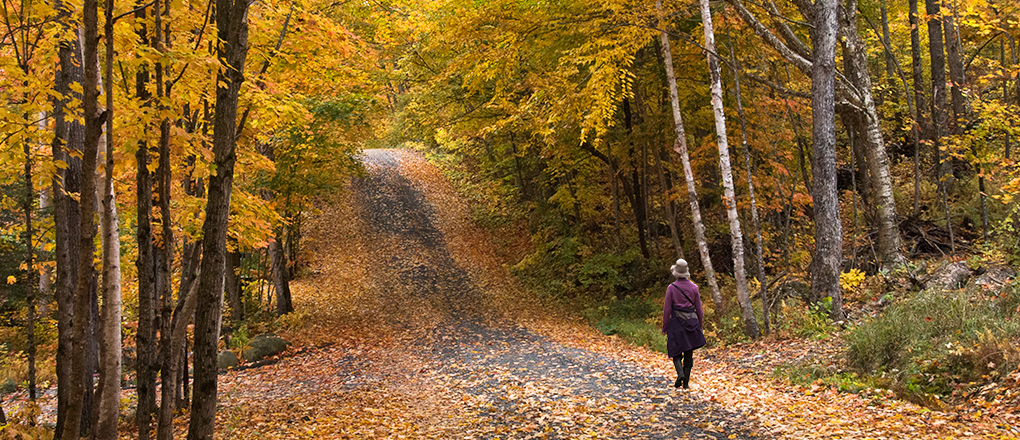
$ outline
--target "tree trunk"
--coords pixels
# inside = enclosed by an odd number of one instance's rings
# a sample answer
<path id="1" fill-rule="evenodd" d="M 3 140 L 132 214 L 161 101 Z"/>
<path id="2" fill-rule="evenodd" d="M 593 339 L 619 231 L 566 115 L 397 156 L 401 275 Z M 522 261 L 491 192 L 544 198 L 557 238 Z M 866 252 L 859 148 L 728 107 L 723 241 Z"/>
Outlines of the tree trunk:
<path id="1" fill-rule="evenodd" d="M 136 265 L 138 276 L 138 324 L 136 338 L 136 354 L 137 396 L 136 421 L 139 431 L 138 436 L 139 440 L 148 440 L 151 435 L 152 414 L 155 410 L 157 358 L 156 319 L 157 315 L 156 270 L 151 216 L 153 206 L 152 177 L 147 167 L 150 162 L 150 152 L 147 142 L 140 140 L 136 154 L 136 239 L 138 247 Z M 142 65 L 136 75 L 136 97 L 146 104 L 151 97 L 147 89 L 149 78 L 147 67 Z M 148 43 L 147 33 L 145 28 L 146 8 L 142 7 L 134 15 L 141 24 L 137 34 L 143 43 Z"/>
<path id="2" fill-rule="evenodd" d="M 723 204 L 726 208 L 729 225 L 733 255 L 737 299 L 741 309 L 746 334 L 753 339 L 761 335 L 748 293 L 744 256 L 743 236 L 737 209 L 737 204 L 730 160 L 722 95 L 721 75 L 716 52 L 711 12 L 708 0 L 700 0 L 701 15 L 705 40 L 705 49 L 711 80 L 711 101 L 713 110 L 719 155 L 719 163 L 724 191 Z"/>
<path id="3" fill-rule="evenodd" d="M 272 273 L 273 281 L 275 286 L 277 299 L 277 313 L 281 316 L 294 311 L 291 299 L 291 293 L 289 285 L 290 278 L 289 274 L 288 263 L 283 247 L 283 232 L 277 234 L 274 240 L 270 241 L 269 246 L 269 250 L 271 254 Z"/>
<path id="4" fill-rule="evenodd" d="M 56 360 L 57 390 L 57 418 L 54 437 L 61 438 L 67 415 L 67 409 L 71 395 L 72 320 L 77 278 L 78 250 L 80 231 L 80 206 L 76 194 L 81 192 L 82 161 L 81 157 L 84 134 L 83 126 L 67 114 L 67 105 L 73 99 L 82 100 L 82 95 L 71 88 L 71 84 L 82 84 L 83 74 L 80 42 L 75 32 L 70 33 L 75 36 L 59 42 L 58 50 L 59 68 L 55 75 L 55 91 L 61 96 L 53 102 L 54 136 L 52 151 L 54 162 L 63 162 L 68 166 L 56 168 L 52 184 L 53 191 L 55 254 L 56 272 L 54 294 L 57 305 L 57 324 L 58 336 Z M 55 5 L 60 14 L 62 27 L 68 32 L 71 12 L 60 2 Z"/>
<path id="5" fill-rule="evenodd" d="M 641 175 L 640 177 L 637 165 L 633 159 L 634 146 L 632 141 L 628 140 L 629 144 L 628 155 L 632 163 L 630 188 L 632 189 L 628 194 L 632 207 L 638 232 L 639 247 L 644 258 L 649 260 L 650 256 L 647 243 L 647 214 Z M 633 128 L 634 122 L 629 99 L 624 98 L 622 106 L 623 110 L 626 130 L 629 137 L 633 135 Z M 622 176 L 620 180 L 625 180 Z"/>
<path id="6" fill-rule="evenodd" d="M 730 61 L 734 82 L 734 95 L 740 124 L 741 140 L 741 148 L 745 159 L 746 175 L 749 194 L 752 223 L 755 236 L 755 259 L 762 305 L 764 334 L 770 334 L 770 319 L 769 306 L 767 298 L 767 279 L 763 256 L 763 241 L 761 225 L 757 205 L 754 181 L 754 170 L 747 138 L 747 128 L 742 99 L 742 94 L 740 82 L 740 66 L 735 54 L 735 50 L 729 29 L 727 29 L 727 39 L 730 46 Z"/>
<path id="7" fill-rule="evenodd" d="M 961 44 L 958 33 L 958 24 L 955 20 L 956 11 L 953 7 L 953 14 L 946 13 L 943 17 L 943 25 L 947 58 L 946 58 L 951 82 L 950 89 L 953 116 L 951 126 L 951 134 L 961 134 L 965 131 L 968 118 L 967 101 L 962 89 L 966 86 L 966 77 Z"/>
<path id="8" fill-rule="evenodd" d="M 225 282 L 225 299 L 230 311 L 230 317 L 232 322 L 239 322 L 245 319 L 245 312 L 242 300 L 242 288 L 238 272 L 241 262 L 241 253 L 236 250 L 227 253 L 226 259 Z"/>
<path id="9" fill-rule="evenodd" d="M 114 53 L 113 38 L 105 38 L 105 96 L 106 100 L 105 119 L 105 145 L 102 149 L 106 164 L 102 174 L 103 194 L 101 201 L 101 232 L 103 271 L 103 298 L 101 318 L 101 332 L 98 418 L 95 440 L 116 440 L 118 436 L 122 355 L 121 311 L 122 307 L 119 223 L 113 181 L 114 164 L 113 155 L 113 59 Z M 104 34 L 113 36 L 113 0 L 106 0 L 105 7 L 106 16 Z"/>
<path id="10" fill-rule="evenodd" d="M 197 297 L 198 307 L 196 312 L 194 334 L 194 391 L 188 440 L 211 440 L 213 436 L 217 395 L 217 346 L 223 291 L 223 276 L 226 248 L 225 244 L 232 188 L 236 138 L 238 93 L 243 79 L 243 71 L 247 50 L 247 10 L 250 3 L 246 0 L 216 0 L 216 19 L 219 41 L 217 53 L 221 66 L 217 76 L 216 100 L 214 116 L 213 149 L 217 173 L 209 178 L 206 215 L 203 227 L 204 247 Z"/>
<path id="11" fill-rule="evenodd" d="M 930 139 L 930 126 L 924 118 L 923 108 L 926 109 L 919 31 L 918 0 L 909 0 L 909 16 L 911 47 L 911 64 L 915 110 L 915 127 L 918 131 L 915 141 L 916 146 L 923 140 Z M 920 153 L 919 148 L 915 147 L 914 158 L 914 198 L 913 215 L 917 217 L 920 213 Z"/>
<path id="12" fill-rule="evenodd" d="M 661 156 L 655 152 L 656 168 L 663 194 L 664 201 L 663 202 L 671 234 L 671 239 L 678 259 L 685 259 L 679 235 L 677 224 L 677 210 L 670 195 Z"/>
<path id="13" fill-rule="evenodd" d="M 882 44 L 887 47 L 891 46 L 890 32 L 887 6 L 885 2 L 880 2 L 880 13 L 881 17 L 882 33 L 880 37 Z M 885 61 L 886 75 L 889 86 L 895 86 L 895 68 L 897 61 L 891 51 L 885 51 Z"/>
<path id="14" fill-rule="evenodd" d="M 671 107 L 673 115 L 675 136 L 674 151 L 678 153 L 681 160 L 688 190 L 688 197 L 691 210 L 696 242 L 701 256 L 701 261 L 705 271 L 706 280 L 709 284 L 713 302 L 717 313 L 722 310 L 722 300 L 709 254 L 705 237 L 705 228 L 700 214 L 694 178 L 689 159 L 685 129 L 680 111 L 676 80 L 673 67 L 672 56 L 667 32 L 661 30 L 660 34 L 662 55 L 670 94 Z M 656 0 L 656 7 L 660 16 L 659 23 L 663 25 L 661 17 L 662 13 L 662 0 Z"/>
<path id="15" fill-rule="evenodd" d="M 846 75 L 859 91 L 863 102 L 863 115 L 856 119 L 860 124 L 858 133 L 865 146 L 864 151 L 874 196 L 878 234 L 879 257 L 883 266 L 901 264 L 906 261 L 901 252 L 897 216 L 888 156 L 879 124 L 880 120 L 871 91 L 872 85 L 868 69 L 868 57 L 866 48 L 857 29 L 856 0 L 849 0 L 847 6 L 843 26 L 845 42 L 850 58 Z"/>
<path id="16" fill-rule="evenodd" d="M 171 325 L 171 331 L 163 337 L 166 341 L 164 347 L 168 361 L 161 372 L 162 388 L 158 421 L 157 440 L 173 440 L 173 415 L 177 406 L 176 391 L 179 387 L 178 382 L 181 370 L 187 370 L 186 357 L 186 347 L 187 327 L 195 314 L 198 301 L 199 274 L 198 270 L 182 281 L 181 297 Z"/>
<path id="17" fill-rule="evenodd" d="M 951 185 L 951 175 L 948 162 L 943 160 L 943 156 L 941 152 L 941 137 L 949 133 L 949 119 L 946 107 L 946 84 L 945 53 L 943 43 L 942 25 L 938 18 L 940 11 L 939 0 L 925 0 L 926 6 L 926 12 L 929 16 L 928 25 L 928 32 L 931 69 L 931 78 L 933 91 L 932 102 L 932 111 L 933 129 L 932 140 L 934 156 L 934 162 L 938 164 L 936 177 L 938 182 L 939 192 L 944 185 Z"/>
<path id="18" fill-rule="evenodd" d="M 817 0 L 814 5 L 815 20 L 812 34 L 814 59 L 811 83 L 812 97 L 813 151 L 812 158 L 813 190 L 812 194 L 815 225 L 815 250 L 810 268 L 811 300 L 818 301 L 827 297 L 832 299 L 831 317 L 839 321 L 843 316 L 839 278 L 842 260 L 842 231 L 837 188 L 836 167 L 837 163 L 835 129 L 835 50 L 837 35 L 837 0 Z"/>
<path id="19" fill-rule="evenodd" d="M 25 141 L 24 146 L 25 163 L 24 167 L 25 179 L 25 197 L 22 205 L 25 222 L 24 241 L 25 248 L 26 286 L 26 350 L 28 358 L 28 396 L 31 401 L 36 401 L 36 358 L 35 325 L 36 302 L 35 295 L 37 284 L 36 276 L 37 272 L 34 268 L 35 253 L 33 239 L 34 232 L 32 214 L 35 198 L 33 184 L 32 152 L 30 142 Z"/>
<path id="20" fill-rule="evenodd" d="M 193 319 L 197 302 L 198 274 L 202 249 L 201 242 L 190 244 L 185 242 L 182 257 L 181 279 L 179 287 L 177 304 L 169 318 L 164 321 L 160 336 L 160 366 L 161 392 L 156 435 L 157 440 L 172 440 L 174 435 L 173 417 L 177 408 L 183 408 L 178 399 L 182 382 L 186 380 L 187 337 L 186 328 Z M 185 375 L 183 381 L 180 375 L 183 368 Z"/>
<path id="21" fill-rule="evenodd" d="M 80 204 L 82 212 L 80 222 L 78 273 L 73 309 L 70 392 L 66 418 L 61 439 L 74 440 L 79 437 L 85 396 L 85 376 L 88 368 L 86 354 L 87 334 L 91 315 L 90 306 L 93 286 L 92 279 L 95 229 L 94 216 L 96 201 L 95 175 L 98 143 L 102 130 L 103 117 L 98 110 L 98 0 L 83 0 L 83 58 L 84 80 L 82 84 L 83 92 L 84 138 Z"/>

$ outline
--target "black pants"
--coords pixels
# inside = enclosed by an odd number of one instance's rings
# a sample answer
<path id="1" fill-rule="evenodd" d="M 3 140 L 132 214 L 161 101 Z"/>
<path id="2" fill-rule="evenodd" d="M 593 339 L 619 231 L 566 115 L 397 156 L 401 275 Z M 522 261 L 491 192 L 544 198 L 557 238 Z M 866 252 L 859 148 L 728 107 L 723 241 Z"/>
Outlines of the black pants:
<path id="1" fill-rule="evenodd" d="M 674 366 L 677 372 L 678 378 L 677 383 L 684 388 L 688 388 L 691 372 L 693 365 L 693 350 L 684 351 L 681 355 L 672 358 Z"/>

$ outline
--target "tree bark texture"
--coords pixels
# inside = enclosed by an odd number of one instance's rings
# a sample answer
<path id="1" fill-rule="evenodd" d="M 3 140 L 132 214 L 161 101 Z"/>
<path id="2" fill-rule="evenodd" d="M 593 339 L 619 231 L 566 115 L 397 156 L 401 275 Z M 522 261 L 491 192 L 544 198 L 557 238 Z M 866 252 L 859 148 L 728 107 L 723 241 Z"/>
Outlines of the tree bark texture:
<path id="1" fill-rule="evenodd" d="M 812 101 L 812 137 L 813 141 L 812 168 L 813 179 L 812 192 L 815 227 L 815 248 L 810 271 L 812 301 L 818 301 L 827 297 L 832 299 L 832 318 L 838 320 L 843 317 L 839 278 L 842 260 L 842 232 L 837 187 L 836 168 L 837 162 L 835 128 L 835 50 L 837 35 L 837 0 L 817 0 L 814 5 L 814 28 L 811 34 L 814 48 L 814 58 L 811 83 Z"/>
<path id="2" fill-rule="evenodd" d="M 241 253 L 236 250 L 227 253 L 226 259 L 224 297 L 230 311 L 231 322 L 239 322 L 243 320 L 245 316 L 242 300 L 242 289 L 240 276 L 237 271 L 240 267 L 241 261 Z"/>
<path id="3" fill-rule="evenodd" d="M 30 142 L 23 142 L 25 159 L 24 172 L 25 195 L 22 206 L 25 223 L 25 229 L 23 235 L 25 249 L 26 283 L 26 350 L 28 358 L 28 396 L 33 402 L 36 398 L 36 358 L 35 325 L 36 301 L 35 295 L 38 282 L 35 276 L 39 273 L 34 269 L 35 249 L 33 238 L 34 233 L 33 222 L 34 195 L 33 182 L 32 153 Z"/>
<path id="4" fill-rule="evenodd" d="M 940 9 L 939 0 L 925 0 L 926 12 L 929 16 L 928 25 L 928 33 L 932 88 L 933 152 L 934 162 L 938 165 L 936 177 L 938 178 L 940 191 L 943 185 L 949 183 L 944 180 L 944 176 L 949 173 L 948 162 L 944 163 L 941 151 L 941 137 L 949 133 L 949 118 L 947 110 L 945 55 L 942 24 L 939 19 Z"/>
<path id="5" fill-rule="evenodd" d="M 716 54 L 715 41 L 709 0 L 700 0 L 700 4 L 705 43 L 705 49 L 711 80 L 710 90 L 719 154 L 719 163 L 724 191 L 723 204 L 726 209 L 729 225 L 733 257 L 737 299 L 741 309 L 746 335 L 756 339 L 760 333 L 748 293 L 744 255 L 743 236 L 737 209 L 737 204 L 730 160 L 722 95 L 721 74 Z"/>
<path id="6" fill-rule="evenodd" d="M 950 79 L 950 92 L 952 113 L 951 134 L 962 134 L 966 128 L 968 117 L 968 105 L 963 90 L 966 85 L 966 78 L 961 43 L 958 33 L 958 24 L 955 19 L 955 7 L 953 13 L 945 12 L 942 17 L 948 68 Z"/>
<path id="7" fill-rule="evenodd" d="M 179 394 L 182 383 L 181 372 L 185 373 L 186 381 L 186 350 L 187 338 L 186 327 L 192 322 L 197 304 L 197 290 L 199 286 L 198 280 L 202 250 L 201 242 L 190 244 L 186 242 L 184 248 L 177 306 L 165 321 L 160 333 L 160 366 L 161 392 L 156 435 L 157 440 L 172 440 L 174 436 L 173 420 L 176 409 L 184 407 L 179 402 Z"/>
<path id="8" fill-rule="evenodd" d="M 248 29 L 247 24 L 248 0 L 216 0 L 216 21 L 219 40 L 217 55 L 221 65 L 217 77 L 217 83 L 213 135 L 213 148 L 216 172 L 209 180 L 206 216 L 203 226 L 204 247 L 198 288 L 194 335 L 194 391 L 188 440 L 211 440 L 213 436 L 217 395 L 217 345 L 223 293 L 223 274 L 226 250 L 225 244 L 232 189 L 236 139 L 238 94 L 243 78 L 243 71 L 247 50 Z"/>
<path id="9" fill-rule="evenodd" d="M 54 135 L 52 155 L 55 162 L 63 162 L 67 167 L 57 167 L 53 179 L 54 226 L 56 275 L 54 289 L 54 295 L 57 305 L 57 321 L 58 337 L 56 361 L 57 387 L 57 418 L 54 437 L 60 438 L 66 419 L 71 387 L 71 362 L 73 306 L 78 275 L 77 269 L 80 228 L 80 206 L 75 194 L 80 193 L 82 166 L 80 155 L 84 141 L 84 127 L 68 114 L 67 105 L 73 99 L 82 99 L 81 94 L 72 90 L 71 83 L 83 83 L 83 73 L 80 42 L 76 31 L 68 25 L 70 11 L 60 2 L 56 6 L 60 12 L 63 30 L 70 35 L 64 37 L 58 47 L 59 68 L 55 74 L 55 90 L 61 96 L 53 102 Z"/>
<path id="10" fill-rule="evenodd" d="M 925 102 L 924 85 L 921 53 L 918 10 L 918 0 L 909 0 L 909 17 L 911 45 L 911 64 L 915 110 L 915 126 L 918 132 L 915 141 L 915 145 L 921 144 L 921 140 L 930 139 L 930 128 L 924 116 Z M 915 147 L 914 156 L 914 196 L 913 215 L 917 217 L 920 213 L 920 149 Z"/>
<path id="11" fill-rule="evenodd" d="M 694 178 L 689 158 L 686 135 L 682 117 L 679 106 L 679 100 L 669 40 L 667 32 L 661 31 L 660 36 L 662 54 L 670 96 L 670 101 L 674 122 L 674 130 L 676 137 L 673 149 L 680 157 L 687 186 L 689 203 L 691 210 L 696 242 L 698 247 L 707 283 L 709 284 L 714 306 L 718 310 L 722 310 L 722 299 L 708 250 L 704 224 L 701 218 Z M 656 0 L 656 8 L 660 15 L 662 14 L 662 0 Z M 660 18 L 660 26 L 665 25 Z"/>
<path id="12" fill-rule="evenodd" d="M 86 350 L 88 327 L 91 320 L 91 300 L 93 285 L 92 280 L 95 228 L 94 216 L 96 201 L 96 184 L 95 175 L 98 143 L 102 132 L 102 119 L 98 107 L 98 0 L 83 0 L 83 59 L 84 79 L 82 84 L 83 92 L 84 137 L 80 203 L 81 208 L 78 268 L 77 280 L 73 308 L 70 393 L 65 423 L 61 439 L 72 440 L 79 438 L 85 394 L 85 378 L 87 366 Z"/>
<path id="13" fill-rule="evenodd" d="M 283 244 L 283 234 L 281 230 L 269 244 L 269 250 L 271 254 L 272 275 L 277 297 L 277 314 L 281 316 L 294 311 L 291 298 L 291 293 L 289 285 L 290 278 L 289 267 Z"/>
<path id="14" fill-rule="evenodd" d="M 140 141 L 136 153 L 136 239 L 138 247 L 136 265 L 138 276 L 137 286 L 138 294 L 138 324 L 136 338 L 136 369 L 138 401 L 136 411 L 136 421 L 139 431 L 138 436 L 139 440 L 148 440 L 151 435 L 152 414 L 155 410 L 157 359 L 156 318 L 157 301 L 156 286 L 156 270 L 151 216 L 153 207 L 152 177 L 148 169 L 150 161 L 150 150 L 146 141 Z M 149 81 L 149 73 L 146 66 L 141 66 L 136 76 L 136 96 L 145 103 L 152 97 L 147 89 Z M 138 31 L 139 36 L 143 43 L 148 43 L 146 28 L 143 24 Z M 140 8 L 134 16 L 143 23 L 146 16 L 146 8 Z"/>
<path id="15" fill-rule="evenodd" d="M 865 146 L 865 155 L 872 187 L 874 191 L 874 204 L 878 234 L 878 252 L 882 266 L 902 264 L 905 260 L 900 249 L 900 240 L 892 180 L 889 168 L 889 160 L 884 141 L 878 122 L 879 118 L 872 92 L 872 84 L 868 68 L 868 59 L 867 50 L 857 28 L 856 0 L 849 0 L 845 9 L 845 21 L 842 25 L 845 41 L 850 58 L 846 75 L 859 91 L 863 105 L 863 115 L 856 120 L 861 123 L 858 133 Z"/>
<path id="16" fill-rule="evenodd" d="M 122 353 L 121 311 L 122 307 L 119 224 L 113 180 L 114 161 L 113 156 L 113 59 L 114 53 L 113 38 L 105 38 L 105 96 L 106 100 L 105 119 L 105 145 L 102 149 L 105 165 L 102 175 L 103 195 L 101 202 L 101 236 L 103 269 L 101 328 L 98 421 L 94 438 L 98 440 L 116 440 L 118 436 L 121 379 Z M 105 35 L 113 35 L 113 0 L 105 0 Z"/>

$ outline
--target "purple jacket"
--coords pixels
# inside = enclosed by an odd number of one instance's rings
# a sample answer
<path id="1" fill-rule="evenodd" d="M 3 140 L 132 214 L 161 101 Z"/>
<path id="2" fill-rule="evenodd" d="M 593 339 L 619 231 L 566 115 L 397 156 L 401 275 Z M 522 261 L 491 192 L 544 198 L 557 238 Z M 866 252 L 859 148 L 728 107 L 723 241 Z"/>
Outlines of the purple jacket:
<path id="1" fill-rule="evenodd" d="M 694 306 L 700 323 L 703 323 L 703 312 L 699 289 L 697 285 L 687 279 L 678 279 L 667 287 L 664 305 L 662 327 L 662 331 L 666 332 L 669 321 L 674 305 L 684 307 Z M 691 302 L 684 296 L 684 292 L 690 298 Z"/>

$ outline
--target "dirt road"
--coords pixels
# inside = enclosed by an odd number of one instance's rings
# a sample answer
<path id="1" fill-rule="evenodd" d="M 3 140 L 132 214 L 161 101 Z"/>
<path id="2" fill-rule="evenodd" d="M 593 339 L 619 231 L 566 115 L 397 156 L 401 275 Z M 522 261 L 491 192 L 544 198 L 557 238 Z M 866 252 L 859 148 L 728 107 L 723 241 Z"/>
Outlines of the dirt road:
<path id="1" fill-rule="evenodd" d="M 342 197 L 326 205 L 307 229 L 314 275 L 297 283 L 295 299 L 307 326 L 315 327 L 304 344 L 318 347 L 273 365 L 271 372 L 238 372 L 225 379 L 224 405 L 233 407 L 224 418 L 225 435 L 250 437 L 252 425 L 242 420 L 260 413 L 276 413 L 293 421 L 287 425 L 266 422 L 262 435 L 298 436 L 421 438 L 750 438 L 754 429 L 741 415 L 700 398 L 696 390 L 683 392 L 672 388 L 673 377 L 576 345 L 568 346 L 528 329 L 537 312 L 523 292 L 513 290 L 503 268 L 496 263 L 483 234 L 466 223 L 464 207 L 437 174 L 414 153 L 396 150 L 366 151 L 367 176 L 355 179 Z"/>

